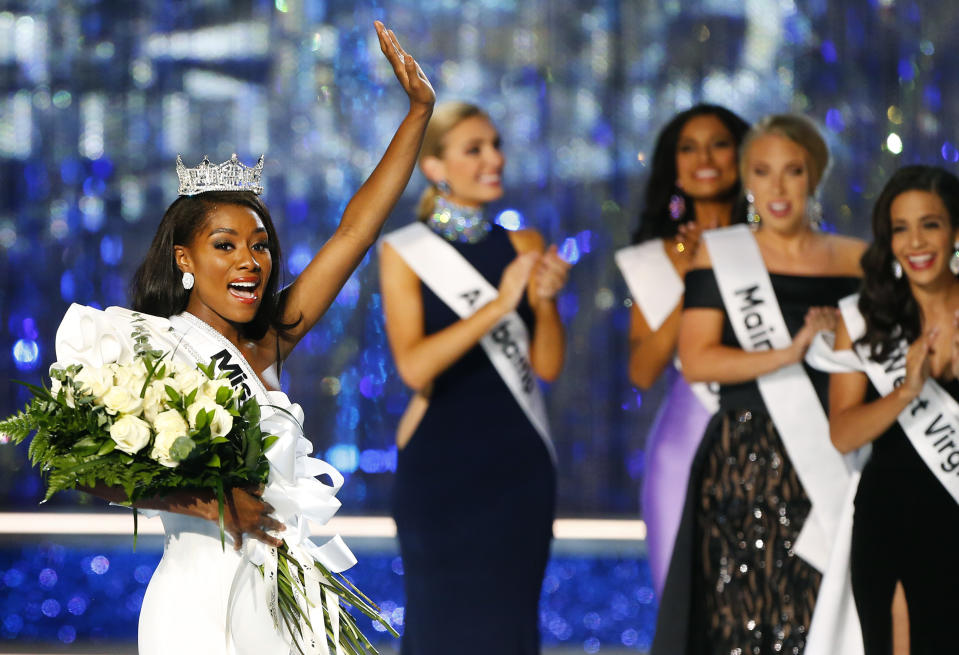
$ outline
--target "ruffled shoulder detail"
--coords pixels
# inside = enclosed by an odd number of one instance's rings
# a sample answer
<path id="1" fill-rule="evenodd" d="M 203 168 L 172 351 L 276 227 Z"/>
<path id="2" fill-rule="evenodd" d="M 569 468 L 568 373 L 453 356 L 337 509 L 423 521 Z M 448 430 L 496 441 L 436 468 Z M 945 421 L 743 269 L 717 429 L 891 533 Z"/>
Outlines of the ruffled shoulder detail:
<path id="1" fill-rule="evenodd" d="M 168 319 L 140 313 L 121 307 L 110 307 L 104 310 L 73 303 L 67 311 L 56 333 L 55 346 L 58 365 L 80 364 L 90 367 L 101 367 L 114 363 L 126 363 L 132 360 L 134 353 L 132 336 L 134 319 L 141 319 L 150 333 L 151 341 L 158 341 L 153 346 L 162 349 L 169 345 L 163 337 L 171 329 Z"/>

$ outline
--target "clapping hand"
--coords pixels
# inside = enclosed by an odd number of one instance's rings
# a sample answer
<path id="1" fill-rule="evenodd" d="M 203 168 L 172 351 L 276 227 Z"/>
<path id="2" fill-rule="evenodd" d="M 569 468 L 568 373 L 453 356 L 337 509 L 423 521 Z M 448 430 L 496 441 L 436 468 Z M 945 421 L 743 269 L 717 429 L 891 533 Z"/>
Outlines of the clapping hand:
<path id="1" fill-rule="evenodd" d="M 557 247 L 554 243 L 538 259 L 530 277 L 528 288 L 528 297 L 530 304 L 534 309 L 544 302 L 552 301 L 566 284 L 571 265 L 559 256 Z"/>
<path id="2" fill-rule="evenodd" d="M 901 386 L 909 395 L 910 399 L 918 396 L 926 381 L 932 375 L 932 356 L 934 352 L 934 344 L 940 328 L 935 327 L 920 335 L 910 346 L 906 355 L 906 370 L 905 377 Z M 953 343 L 953 366 L 955 370 L 955 337 Z"/>
<path id="3" fill-rule="evenodd" d="M 790 347 L 793 348 L 794 361 L 801 361 L 816 334 L 821 331 L 835 331 L 838 324 L 838 310 L 833 307 L 811 307 L 807 312 L 803 326 L 794 337 Z"/>
<path id="4" fill-rule="evenodd" d="M 386 28 L 382 22 L 375 20 L 375 28 L 378 36 L 381 49 L 390 63 L 397 78 L 409 97 L 411 106 L 418 106 L 432 108 L 435 101 L 435 93 L 428 79 L 416 61 L 400 45 L 393 31 Z"/>

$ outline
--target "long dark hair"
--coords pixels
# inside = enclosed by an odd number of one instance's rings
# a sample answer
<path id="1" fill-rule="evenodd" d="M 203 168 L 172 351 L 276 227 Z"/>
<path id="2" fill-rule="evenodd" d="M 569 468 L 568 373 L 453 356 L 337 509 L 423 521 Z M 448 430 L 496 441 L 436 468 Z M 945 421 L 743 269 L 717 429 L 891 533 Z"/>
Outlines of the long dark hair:
<path id="1" fill-rule="evenodd" d="M 932 192 L 941 199 L 948 212 L 952 229 L 959 227 L 959 178 L 942 168 L 924 165 L 912 165 L 900 169 L 890 178 L 877 199 L 872 216 L 873 241 L 860 259 L 864 274 L 863 285 L 859 300 L 859 309 L 866 322 L 866 333 L 856 342 L 869 348 L 872 359 L 881 363 L 892 355 L 901 339 L 911 343 L 921 334 L 920 308 L 912 294 L 907 277 L 896 278 L 892 271 L 894 259 L 892 248 L 891 203 L 902 193 L 913 190 Z"/>
<path id="2" fill-rule="evenodd" d="M 282 265 L 282 255 L 275 227 L 269 212 L 257 195 L 250 191 L 211 191 L 192 196 L 180 196 L 165 212 L 146 256 L 132 279 L 130 290 L 133 310 L 164 317 L 181 313 L 186 309 L 190 293 L 181 286 L 182 274 L 175 261 L 174 246 L 190 244 L 206 223 L 209 216 L 218 205 L 237 205 L 251 209 L 261 218 L 267 233 L 272 268 L 263 293 L 263 299 L 253 320 L 241 326 L 243 336 L 250 339 L 261 339 L 272 326 L 280 335 L 297 324 L 283 324 L 279 318 L 281 314 L 281 297 L 277 292 Z"/>
<path id="3" fill-rule="evenodd" d="M 633 233 L 633 244 L 656 238 L 671 238 L 675 236 L 681 223 L 695 220 L 694 202 L 687 195 L 675 186 L 677 177 L 676 154 L 681 131 L 688 121 L 696 116 L 709 115 L 716 116 L 730 132 L 734 140 L 737 152 L 750 125 L 736 114 L 725 107 L 709 104 L 698 104 L 676 115 L 660 132 L 653 153 L 650 177 L 646 186 L 643 207 L 640 214 L 638 229 Z M 669 211 L 670 197 L 675 194 L 683 198 L 686 209 L 682 221 L 674 220 Z M 745 222 L 745 203 L 737 203 L 732 218 L 732 223 Z M 742 183 L 738 180 L 729 192 L 729 198 L 738 198 Z"/>

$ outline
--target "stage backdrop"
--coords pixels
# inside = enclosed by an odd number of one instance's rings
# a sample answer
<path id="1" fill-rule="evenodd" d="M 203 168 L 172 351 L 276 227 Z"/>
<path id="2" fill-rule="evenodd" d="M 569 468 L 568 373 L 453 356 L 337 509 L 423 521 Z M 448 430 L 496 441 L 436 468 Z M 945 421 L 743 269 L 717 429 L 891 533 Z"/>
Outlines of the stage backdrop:
<path id="1" fill-rule="evenodd" d="M 407 105 L 378 49 L 371 22 L 382 18 L 421 62 L 442 100 L 467 99 L 486 107 L 504 136 L 507 195 L 492 211 L 506 227 L 535 226 L 576 265 L 559 304 L 571 338 L 563 377 L 547 390 L 559 455 L 560 513 L 634 516 L 643 468 L 644 439 L 663 392 L 660 386 L 642 395 L 626 380 L 628 300 L 611 254 L 630 239 L 656 133 L 673 113 L 701 100 L 725 104 L 752 121 L 769 112 L 801 111 L 821 123 L 836 160 L 823 195 L 827 223 L 841 232 L 865 234 L 871 201 L 892 169 L 917 160 L 953 167 L 959 159 L 957 145 L 957 15 L 950 2 L 783 0 L 417 0 L 200 0 L 189 2 L 166 0 L 3 0 L 0 11 L 0 412 L 7 415 L 27 399 L 9 379 L 37 381 L 53 359 L 54 331 L 69 302 L 104 306 L 127 303 L 127 284 L 176 188 L 174 161 L 178 153 L 192 166 L 205 155 L 218 162 L 236 152 L 249 164 L 266 152 L 265 197 L 277 223 L 286 257 L 284 276 L 290 281 L 331 234 L 348 199 L 375 164 Z M 386 513 L 396 457 L 392 432 L 409 395 L 395 372 L 384 336 L 375 253 L 371 253 L 284 370 L 283 386 L 306 408 L 308 432 L 318 451 L 349 476 L 343 491 L 344 513 Z M 24 448 L 0 447 L 0 503 L 4 509 L 33 507 L 40 496 L 39 480 L 26 466 Z M 386 229 L 407 224 L 424 181 L 417 173 Z"/>

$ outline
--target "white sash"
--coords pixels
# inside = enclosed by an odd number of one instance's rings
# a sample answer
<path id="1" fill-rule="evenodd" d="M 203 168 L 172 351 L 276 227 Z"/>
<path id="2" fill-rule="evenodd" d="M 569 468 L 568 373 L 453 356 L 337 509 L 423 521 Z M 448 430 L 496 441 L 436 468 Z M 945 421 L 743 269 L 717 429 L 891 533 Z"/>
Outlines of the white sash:
<path id="1" fill-rule="evenodd" d="M 651 330 L 657 331 L 680 302 L 684 292 L 684 284 L 664 250 L 664 243 L 662 239 L 655 239 L 620 249 L 613 256 L 625 280 L 631 295 L 638 305 Z"/>
<path id="2" fill-rule="evenodd" d="M 664 250 L 664 243 L 662 239 L 653 239 L 643 243 L 623 248 L 615 252 L 615 260 L 623 276 L 631 295 L 652 331 L 657 331 L 680 302 L 685 290 L 684 283 Z M 702 406 L 712 414 L 719 410 L 718 385 L 703 383 L 690 383 L 690 388 Z M 673 362 L 678 371 L 682 368 L 677 357 Z"/>
<path id="3" fill-rule="evenodd" d="M 497 297 L 498 291 L 451 245 L 421 222 L 415 222 L 385 236 L 384 241 L 390 244 L 424 283 L 461 318 L 466 318 Z M 479 341 L 482 348 L 529 420 L 541 437 L 554 461 L 556 457 L 551 438 L 544 400 L 529 359 L 530 336 L 526 327 L 516 311 L 510 311 Z"/>
<path id="4" fill-rule="evenodd" d="M 830 441 L 828 420 L 813 385 L 801 364 L 796 363 L 759 377 L 757 383 L 767 409 L 778 431 L 799 478 L 812 504 L 812 509 L 795 544 L 795 551 L 821 572 L 826 569 L 842 511 L 843 502 L 850 479 L 850 472 L 843 458 Z M 748 227 L 743 224 L 705 232 L 703 237 L 709 250 L 713 268 L 727 313 L 742 348 L 749 352 L 787 348 L 792 341 L 758 246 Z"/>
<path id="5" fill-rule="evenodd" d="M 169 323 L 182 338 L 177 347 L 188 351 L 194 361 L 203 362 L 215 361 L 219 372 L 227 374 L 234 387 L 245 389 L 255 397 L 261 408 L 260 426 L 264 433 L 280 437 L 265 454 L 270 463 L 269 481 L 261 498 L 275 508 L 274 516 L 287 528 L 279 534 L 287 544 L 290 555 L 299 563 L 307 580 L 303 588 L 294 591 L 307 619 L 300 622 L 301 642 L 307 655 L 328 653 L 320 593 L 324 581 L 313 565 L 314 558 L 332 572 L 341 572 L 356 564 L 356 558 L 338 535 L 319 546 L 310 539 L 310 521 L 325 524 L 341 506 L 336 496 L 345 479 L 332 465 L 309 455 L 313 445 L 302 435 L 303 413 L 299 405 L 291 403 L 283 392 L 267 390 L 246 360 L 229 341 L 200 319 L 185 313 L 170 318 Z M 259 541 L 248 539 L 244 543 L 244 560 L 274 572 L 277 565 L 277 550 Z M 230 653 L 233 641 L 230 637 L 232 608 L 241 576 L 248 574 L 241 564 L 236 573 L 227 608 L 227 646 Z M 275 578 L 265 582 L 266 602 L 277 628 L 281 627 L 278 614 Z M 338 614 L 327 599 L 334 631 L 338 631 Z M 315 479 L 320 475 L 329 475 L 332 486 Z M 314 635 L 305 620 L 318 627 Z"/>

